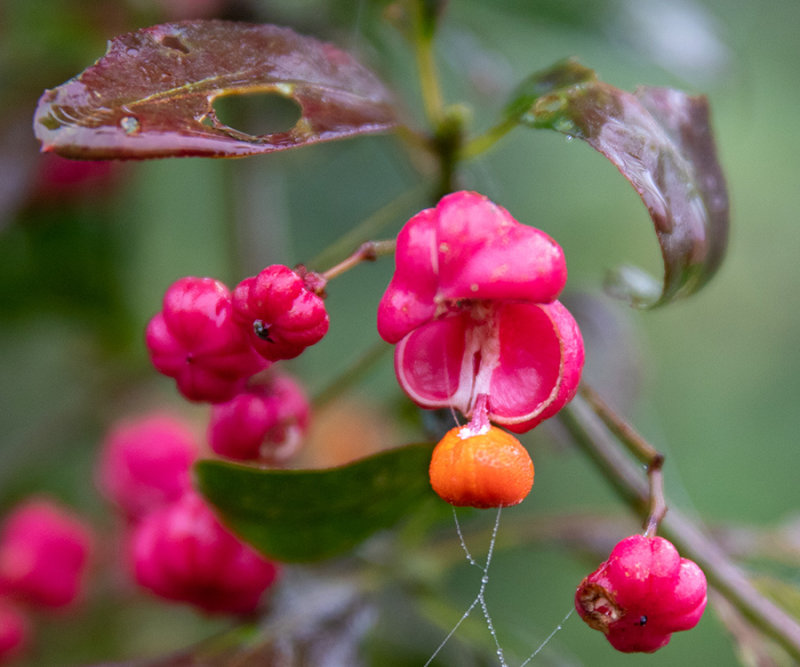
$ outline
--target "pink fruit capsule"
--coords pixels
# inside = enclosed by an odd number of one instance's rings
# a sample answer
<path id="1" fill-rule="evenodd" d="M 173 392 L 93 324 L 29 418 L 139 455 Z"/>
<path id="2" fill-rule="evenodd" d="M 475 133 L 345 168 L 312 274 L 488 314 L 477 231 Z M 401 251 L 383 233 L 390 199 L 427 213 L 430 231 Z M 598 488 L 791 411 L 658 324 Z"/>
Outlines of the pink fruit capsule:
<path id="1" fill-rule="evenodd" d="M 97 472 L 97 483 L 103 494 L 112 502 L 118 506 L 129 519 L 136 520 L 155 509 L 180 498 L 190 487 L 190 468 L 198 453 L 199 447 L 191 428 L 178 417 L 165 413 L 154 413 L 137 418 L 124 420 L 116 424 L 109 432 L 103 444 Z"/>
<path id="2" fill-rule="evenodd" d="M 259 461 L 271 465 L 285 464 L 300 448 L 308 427 L 310 411 L 309 401 L 298 382 L 286 374 L 277 374 L 262 383 L 253 384 L 228 402 L 217 404 L 213 407 L 208 431 L 209 444 L 217 454 L 231 459 Z"/>
<path id="3" fill-rule="evenodd" d="M 0 590 L 33 604 L 48 607 L 64 607 L 74 602 L 80 594 L 86 572 L 94 539 L 88 526 L 71 512 L 45 498 L 34 498 L 15 508 L 6 519 L 0 533 Z"/>
<path id="4" fill-rule="evenodd" d="M 223 527 L 204 500 L 194 492 L 189 492 L 177 501 L 146 516 L 133 530 L 129 544 L 129 557 L 136 581 L 156 595 L 169 600 L 189 603 L 207 612 L 245 614 L 254 611 L 266 589 L 272 585 L 278 574 L 278 565 L 265 559 Z"/>
<path id="5" fill-rule="evenodd" d="M 234 322 L 230 292 L 224 284 L 211 278 L 184 277 L 172 284 L 165 293 L 162 310 L 152 318 L 147 327 L 145 337 L 152 363 L 161 373 L 174 378 L 182 395 L 192 401 L 218 402 L 228 400 L 240 390 L 250 376 L 269 365 L 250 348 L 246 333 Z"/>
<path id="6" fill-rule="evenodd" d="M 593 628 L 602 631 L 613 647 L 622 652 L 653 652 L 668 644 L 673 632 L 691 629 L 697 624 L 706 606 L 707 583 L 702 570 L 692 561 L 681 557 L 673 545 L 665 538 L 634 535 L 620 541 L 614 548 L 609 557 L 598 569 L 583 580 L 576 591 L 575 602 L 576 609 L 585 622 Z"/>
<path id="7" fill-rule="evenodd" d="M 457 192 L 443 198 L 435 208 L 424 210 L 409 220 L 398 236 L 395 272 L 378 308 L 378 332 L 387 342 L 395 344 L 395 369 L 400 385 L 414 402 L 425 408 L 454 407 L 470 418 L 480 396 L 488 397 L 488 419 L 515 432 L 524 432 L 554 414 L 576 394 L 584 359 L 583 342 L 575 320 L 557 298 L 566 281 L 566 263 L 559 245 L 542 231 L 520 224 L 505 210 L 475 192 Z"/>
<path id="8" fill-rule="evenodd" d="M 302 278 L 288 267 L 281 265 L 271 265 L 262 270 L 258 275 L 243 280 L 235 289 L 233 295 L 233 306 L 236 320 L 247 332 L 251 346 L 266 359 L 272 361 L 297 357 L 307 347 L 319 342 L 328 331 L 329 319 L 322 298 L 307 288 Z"/>

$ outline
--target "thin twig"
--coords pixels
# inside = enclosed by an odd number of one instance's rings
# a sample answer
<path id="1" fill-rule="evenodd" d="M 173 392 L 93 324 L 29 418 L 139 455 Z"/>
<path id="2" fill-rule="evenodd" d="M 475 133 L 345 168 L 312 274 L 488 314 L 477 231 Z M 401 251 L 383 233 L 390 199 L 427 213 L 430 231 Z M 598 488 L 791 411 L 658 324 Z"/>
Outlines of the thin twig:
<path id="1" fill-rule="evenodd" d="M 647 473 L 649 486 L 649 509 L 648 516 L 644 525 L 645 530 L 644 535 L 647 537 L 652 537 L 656 535 L 659 527 L 667 512 L 668 508 L 664 494 L 663 475 L 662 467 L 663 457 L 648 465 Z"/>
<path id="2" fill-rule="evenodd" d="M 582 383 L 579 389 L 581 395 L 601 419 L 608 429 L 643 463 L 651 465 L 653 461 L 659 458 L 663 459 L 662 454 L 634 429 L 630 423 L 617 413 L 605 402 L 595 390 L 585 383 Z"/>
<path id="3" fill-rule="evenodd" d="M 396 247 L 396 239 L 388 239 L 390 240 L 372 241 L 368 241 L 361 244 L 358 249 L 342 261 L 322 273 L 321 278 L 326 282 L 344 273 L 364 261 L 375 261 L 379 257 L 386 255 L 393 254 Z"/>
<path id="4" fill-rule="evenodd" d="M 488 130 L 484 133 L 468 141 L 460 150 L 458 154 L 458 160 L 467 160 L 477 157 L 485 152 L 495 145 L 498 141 L 519 124 L 516 118 L 505 119 Z"/>
<path id="5" fill-rule="evenodd" d="M 645 536 L 651 537 L 657 534 L 658 528 L 668 509 L 664 494 L 663 475 L 664 456 L 643 437 L 636 430 L 630 423 L 617 413 L 601 398 L 597 392 L 585 383 L 580 386 L 579 392 L 606 426 L 629 451 L 641 461 L 647 465 L 647 474 L 649 486 L 649 497 L 648 514 L 644 522 Z"/>

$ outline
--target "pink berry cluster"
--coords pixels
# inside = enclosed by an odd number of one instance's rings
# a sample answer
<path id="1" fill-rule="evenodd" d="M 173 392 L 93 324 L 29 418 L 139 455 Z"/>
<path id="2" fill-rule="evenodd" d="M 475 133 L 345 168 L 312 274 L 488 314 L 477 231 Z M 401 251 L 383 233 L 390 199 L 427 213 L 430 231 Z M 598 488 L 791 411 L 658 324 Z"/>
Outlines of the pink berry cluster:
<path id="1" fill-rule="evenodd" d="M 244 614 L 254 611 L 264 593 L 275 581 L 279 572 L 278 565 L 264 558 L 234 536 L 221 524 L 205 501 L 190 486 L 190 467 L 198 455 L 200 448 L 190 427 L 178 418 L 165 414 L 151 414 L 138 419 L 118 423 L 106 437 L 98 467 L 98 485 L 104 494 L 127 519 L 127 561 L 137 583 L 158 596 L 173 601 L 189 603 L 206 612 Z"/>
<path id="2" fill-rule="evenodd" d="M 395 344 L 395 369 L 400 385 L 413 401 L 424 408 L 455 407 L 469 418 L 485 408 L 489 419 L 521 434 L 557 412 L 576 394 L 584 359 L 582 338 L 575 320 L 557 298 L 566 283 L 567 271 L 562 248 L 544 232 L 516 221 L 506 210 L 477 193 L 463 191 L 444 196 L 436 207 L 421 211 L 407 222 L 397 238 L 396 271 L 378 307 L 378 333 L 389 343 Z"/>
<path id="3" fill-rule="evenodd" d="M 31 498 L 18 506 L 6 517 L 0 529 L 0 663 L 19 654 L 30 640 L 31 627 L 25 609 L 63 609 L 74 605 L 81 593 L 95 539 L 87 524 L 71 511 L 47 498 Z"/>
<path id="4" fill-rule="evenodd" d="M 673 545 L 665 538 L 634 535 L 620 541 L 613 549 L 608 559 L 582 581 L 576 591 L 575 606 L 582 619 L 591 627 L 604 633 L 610 644 L 620 652 L 653 652 L 667 645 L 673 632 L 692 629 L 701 618 L 707 602 L 707 583 L 702 570 L 692 561 L 681 557 Z"/>
<path id="5" fill-rule="evenodd" d="M 230 400 L 245 388 L 249 379 L 276 361 L 296 357 L 307 347 L 317 343 L 328 332 L 329 320 L 321 295 L 324 284 L 317 275 L 279 265 L 267 267 L 256 276 L 243 280 L 232 292 L 220 281 L 210 278 L 184 277 L 172 284 L 165 293 L 162 310 L 154 316 L 147 326 L 145 338 L 153 365 L 162 373 L 175 379 L 179 392 L 189 400 L 219 403 Z"/>
<path id="6" fill-rule="evenodd" d="M 154 366 L 161 372 L 175 379 L 179 391 L 186 399 L 213 403 L 208 435 L 211 448 L 219 455 L 236 460 L 253 461 L 269 465 L 283 465 L 298 451 L 308 427 L 310 406 L 303 390 L 291 377 L 268 368 L 276 361 L 296 357 L 327 334 L 329 320 L 322 298 L 325 282 L 323 278 L 300 267 L 297 271 L 281 265 L 266 266 L 258 275 L 244 279 L 232 292 L 221 282 L 210 278 L 185 277 L 172 284 L 165 293 L 162 310 L 151 319 L 146 330 L 146 343 Z"/>

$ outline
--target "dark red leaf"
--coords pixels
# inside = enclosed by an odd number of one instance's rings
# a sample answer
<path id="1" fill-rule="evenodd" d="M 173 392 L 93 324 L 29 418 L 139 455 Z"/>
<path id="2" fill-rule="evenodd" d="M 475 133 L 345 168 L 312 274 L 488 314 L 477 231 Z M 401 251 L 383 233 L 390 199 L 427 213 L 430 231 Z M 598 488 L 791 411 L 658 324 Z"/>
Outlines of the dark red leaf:
<path id="1" fill-rule="evenodd" d="M 34 120 L 34 130 L 44 149 L 72 158 L 147 158 L 177 156 L 206 156 L 229 157 L 263 153 L 362 134 L 386 131 L 396 123 L 390 96 L 377 77 L 340 49 L 281 27 L 220 21 L 190 21 L 159 25 L 113 38 L 105 55 L 81 75 L 42 95 Z M 254 136 L 221 124 L 213 109 L 213 100 L 221 95 L 275 93 L 294 100 L 300 107 L 302 116 L 290 131 Z"/>
<path id="2" fill-rule="evenodd" d="M 610 287 L 614 293 L 641 307 L 660 305 L 696 291 L 710 279 L 721 263 L 727 244 L 729 213 L 726 185 L 718 162 L 710 125 L 708 104 L 705 96 L 694 97 L 673 89 L 641 87 L 631 94 L 597 80 L 594 72 L 570 60 L 533 76 L 520 87 L 507 109 L 508 114 L 533 127 L 546 127 L 584 140 L 610 160 L 636 189 L 649 211 L 661 246 L 665 269 L 662 287 L 639 270 L 629 266 L 618 270 Z"/>

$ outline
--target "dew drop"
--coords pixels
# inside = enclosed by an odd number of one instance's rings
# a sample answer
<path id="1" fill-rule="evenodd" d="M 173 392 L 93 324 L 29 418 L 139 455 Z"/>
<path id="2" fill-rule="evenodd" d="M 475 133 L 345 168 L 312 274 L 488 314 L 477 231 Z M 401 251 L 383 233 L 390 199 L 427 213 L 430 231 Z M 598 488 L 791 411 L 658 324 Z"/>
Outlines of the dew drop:
<path id="1" fill-rule="evenodd" d="M 553 123 L 553 129 L 566 135 L 569 137 L 573 137 L 579 133 L 577 125 L 570 119 L 566 117 L 557 117 Z"/>
<path id="2" fill-rule="evenodd" d="M 136 117 L 130 116 L 125 116 L 119 121 L 119 125 L 127 135 L 132 135 L 138 133 L 140 129 L 140 124 Z"/>

